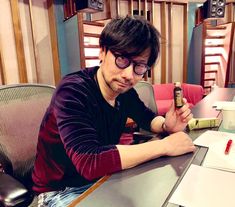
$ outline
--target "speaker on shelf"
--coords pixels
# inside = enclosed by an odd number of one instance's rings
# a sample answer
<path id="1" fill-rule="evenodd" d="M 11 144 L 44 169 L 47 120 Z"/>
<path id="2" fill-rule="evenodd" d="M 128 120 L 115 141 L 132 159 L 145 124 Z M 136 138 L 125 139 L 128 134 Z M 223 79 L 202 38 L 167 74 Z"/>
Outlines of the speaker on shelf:
<path id="1" fill-rule="evenodd" d="M 203 5 L 203 13 L 204 19 L 209 18 L 223 18 L 225 13 L 225 7 L 226 1 L 224 0 L 207 0 Z"/>
<path id="2" fill-rule="evenodd" d="M 79 11 L 91 13 L 98 12 L 102 12 L 104 8 L 104 4 L 103 1 L 105 0 L 75 0 L 76 8 L 77 11 Z"/>

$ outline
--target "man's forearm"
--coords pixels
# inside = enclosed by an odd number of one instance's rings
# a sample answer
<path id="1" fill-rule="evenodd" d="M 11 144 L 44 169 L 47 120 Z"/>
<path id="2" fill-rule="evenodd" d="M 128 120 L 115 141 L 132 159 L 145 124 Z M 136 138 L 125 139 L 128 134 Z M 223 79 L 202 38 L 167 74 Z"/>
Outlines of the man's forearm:
<path id="1" fill-rule="evenodd" d="M 159 140 L 156 140 L 140 144 L 132 145 L 117 145 L 117 148 L 120 156 L 122 169 L 127 169 L 133 167 L 149 160 L 151 160 L 157 158 L 161 156 L 176 156 L 190 152 L 194 151 L 195 147 L 192 141 L 192 140 L 186 133 L 182 132 L 177 132 L 171 134 L 163 139 Z"/>
<path id="2" fill-rule="evenodd" d="M 134 145 L 117 145 L 117 147 L 119 151 L 120 157 L 121 159 L 122 169 L 127 169 L 133 167 L 149 160 L 151 160 L 159 157 L 165 155 L 165 151 L 163 143 L 162 144 L 160 140 L 157 140 L 153 141 L 140 144 Z"/>

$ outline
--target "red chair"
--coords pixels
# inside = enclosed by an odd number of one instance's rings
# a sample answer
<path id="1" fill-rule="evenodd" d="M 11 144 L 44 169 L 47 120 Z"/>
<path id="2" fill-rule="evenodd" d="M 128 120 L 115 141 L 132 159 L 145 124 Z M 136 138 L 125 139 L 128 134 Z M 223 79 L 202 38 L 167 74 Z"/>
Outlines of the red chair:
<path id="1" fill-rule="evenodd" d="M 166 113 L 169 109 L 171 105 L 173 98 L 173 94 L 174 84 L 172 83 L 168 83 L 164 84 L 154 84 L 153 86 L 155 99 L 157 107 L 158 115 L 165 115 Z M 203 89 L 201 85 L 192 84 L 182 83 L 182 88 L 184 96 L 187 100 L 190 106 L 191 107 L 192 107 L 203 98 Z"/>
<path id="2" fill-rule="evenodd" d="M 169 109 L 171 105 L 173 98 L 173 93 L 174 85 L 173 83 L 163 84 L 155 84 L 153 85 L 149 83 L 144 81 L 140 81 L 140 82 L 136 84 L 135 89 L 137 92 L 140 98 L 145 104 L 148 107 L 153 111 L 159 115 L 163 115 L 164 116 L 165 114 Z M 193 106 L 203 98 L 203 90 L 202 86 L 193 84 L 189 84 L 183 83 L 182 86 L 184 97 L 186 98 L 189 103 L 191 107 Z M 146 133 L 141 130 L 141 134 L 137 134 L 132 132 L 134 131 L 123 133 L 120 140 L 120 144 L 132 144 L 135 140 L 137 141 L 143 138 L 143 139 L 148 140 L 149 138 Z M 129 121 L 126 126 L 132 129 L 131 125 L 136 126 L 136 125 L 133 121 Z M 134 137 L 132 136 L 135 135 Z M 147 137 L 146 139 L 144 138 Z"/>

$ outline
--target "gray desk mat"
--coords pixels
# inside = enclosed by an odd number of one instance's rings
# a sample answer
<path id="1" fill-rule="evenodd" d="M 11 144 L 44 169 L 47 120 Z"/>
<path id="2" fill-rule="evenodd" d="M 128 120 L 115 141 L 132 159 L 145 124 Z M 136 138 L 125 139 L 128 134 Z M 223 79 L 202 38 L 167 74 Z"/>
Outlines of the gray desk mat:
<path id="1" fill-rule="evenodd" d="M 195 152 L 176 157 L 162 157 L 131 169 L 114 174 L 91 194 L 78 203 L 77 206 L 86 207 L 147 207 L 178 206 L 173 204 L 168 203 L 168 200 L 181 180 L 191 163 L 201 165 L 208 149 L 200 147 Z"/>

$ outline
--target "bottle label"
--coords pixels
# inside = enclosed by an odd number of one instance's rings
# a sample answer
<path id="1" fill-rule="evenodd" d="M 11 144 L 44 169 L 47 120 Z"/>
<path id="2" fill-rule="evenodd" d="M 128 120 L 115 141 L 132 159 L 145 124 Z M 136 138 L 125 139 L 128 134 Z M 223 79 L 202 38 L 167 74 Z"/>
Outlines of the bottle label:
<path id="1" fill-rule="evenodd" d="M 178 107 L 182 107 L 183 105 L 182 94 L 181 90 L 177 90 L 179 91 L 175 91 L 175 106 Z"/>

